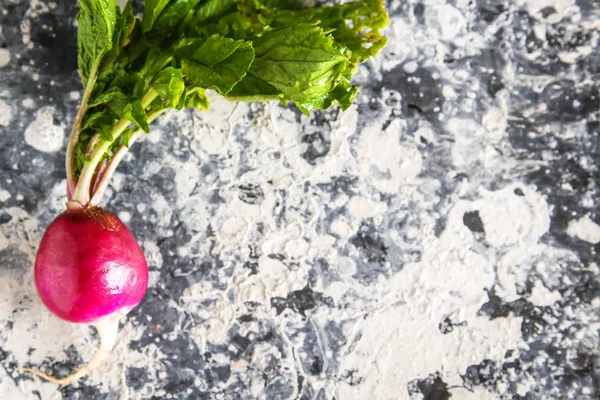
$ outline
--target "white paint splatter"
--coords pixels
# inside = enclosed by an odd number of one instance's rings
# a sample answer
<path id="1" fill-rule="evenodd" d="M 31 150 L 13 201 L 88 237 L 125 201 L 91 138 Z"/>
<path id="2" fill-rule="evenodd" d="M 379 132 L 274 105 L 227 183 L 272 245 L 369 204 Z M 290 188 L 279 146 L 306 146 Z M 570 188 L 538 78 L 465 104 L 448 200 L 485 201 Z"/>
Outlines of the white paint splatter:
<path id="1" fill-rule="evenodd" d="M 545 287 L 542 281 L 536 280 L 532 289 L 532 291 L 528 299 L 534 305 L 542 307 L 546 306 L 550 306 L 554 304 L 562 298 L 558 291 L 551 291 Z"/>
<path id="2" fill-rule="evenodd" d="M 411 143 L 401 144 L 400 138 L 404 129 L 400 120 L 395 119 L 385 131 L 381 130 L 377 120 L 361 131 L 359 141 L 355 148 L 357 155 L 357 163 L 362 173 L 374 187 L 383 192 L 396 193 L 400 187 L 414 179 L 421 170 L 422 158 L 418 149 Z"/>
<path id="3" fill-rule="evenodd" d="M 555 23 L 559 21 L 567 15 L 573 15 L 579 12 L 579 7 L 576 6 L 576 0 L 519 0 L 517 3 L 523 4 L 530 14 L 542 20 L 545 20 L 549 23 Z M 552 9 L 556 12 L 550 13 L 545 18 L 542 11 L 546 9 Z"/>
<path id="4" fill-rule="evenodd" d="M 465 19 L 463 15 L 460 11 L 448 4 L 442 4 L 429 7 L 427 8 L 432 11 L 428 12 L 428 16 L 431 20 L 431 25 L 436 27 L 439 33 L 439 37 L 443 40 L 452 40 L 464 29 L 465 23 Z"/>
<path id="5" fill-rule="evenodd" d="M 0 202 L 4 202 L 9 199 L 11 198 L 11 193 L 6 190 L 2 189 L 1 191 L 0 189 Z"/>
<path id="6" fill-rule="evenodd" d="M 474 203 L 473 206 L 479 209 L 479 213 L 484 226 L 487 242 L 494 247 L 502 247 L 507 245 L 536 243 L 541 236 L 548 231 L 550 222 L 548 206 L 542 196 L 530 189 L 524 187 L 514 186 L 495 192 L 483 192 L 483 199 Z M 521 196 L 515 193 L 516 188 L 525 194 Z"/>
<path id="7" fill-rule="evenodd" d="M 13 117 L 13 114 L 11 106 L 7 104 L 4 100 L 0 99 L 0 126 L 2 126 L 7 127 L 10 123 Z"/>
<path id="8" fill-rule="evenodd" d="M 36 119 L 25 129 L 25 142 L 30 146 L 41 152 L 55 152 L 62 149 L 65 135 L 64 129 L 60 126 L 54 125 L 53 119 L 54 109 L 53 107 L 47 106 L 39 109 L 36 114 Z"/>
<path id="9" fill-rule="evenodd" d="M 9 50 L 4 48 L 0 48 L 0 68 L 6 67 L 10 62 L 11 60 L 11 55 Z"/>
<path id="10" fill-rule="evenodd" d="M 417 71 L 418 67 L 418 65 L 415 61 L 411 61 L 407 63 L 406 63 L 403 68 L 406 73 L 411 74 Z"/>
<path id="11" fill-rule="evenodd" d="M 118 216 L 121 221 L 126 224 L 130 222 L 131 218 L 131 214 L 129 212 L 125 211 L 120 211 L 122 212 L 119 212 Z"/>
<path id="12" fill-rule="evenodd" d="M 35 102 L 34 100 L 30 98 L 27 98 L 23 100 L 21 104 L 22 104 L 22 106 L 26 108 L 31 109 L 35 107 Z"/>
<path id="13" fill-rule="evenodd" d="M 456 236 L 456 230 L 463 228 L 461 218 L 450 218 L 450 225 L 439 240 L 432 237 L 426 241 L 428 250 L 420 263 L 410 265 L 384 285 L 385 295 L 379 303 L 382 307 L 368 314 L 367 318 L 358 318 L 350 331 L 353 335 L 349 340 L 352 350 L 345 354 L 341 366 L 344 371 L 355 370 L 357 378 L 365 380 L 359 385 L 352 386 L 344 383 L 340 388 L 340 398 L 356 398 L 407 399 L 406 386 L 411 380 L 425 377 L 433 371 L 441 371 L 443 380 L 450 385 L 460 382 L 460 375 L 466 367 L 483 359 L 502 360 L 507 349 L 517 349 L 521 342 L 520 328 L 521 318 L 512 317 L 490 320 L 484 316 L 477 317 L 477 311 L 487 299 L 485 290 L 494 284 L 493 264 L 469 248 L 468 244 L 472 239 L 468 236 Z M 438 324 L 448 317 L 457 322 L 466 321 L 466 327 L 445 335 L 440 332 Z M 450 213 L 461 215 L 461 209 Z"/>
<path id="14" fill-rule="evenodd" d="M 66 205 L 67 201 L 66 196 L 66 179 L 56 182 L 51 191 L 47 199 L 49 208 L 53 213 L 58 214 L 62 212 L 66 209 Z"/>
<path id="15" fill-rule="evenodd" d="M 567 233 L 571 236 L 592 244 L 600 243 L 600 226 L 590 219 L 588 215 L 579 219 L 570 222 L 567 229 Z"/>

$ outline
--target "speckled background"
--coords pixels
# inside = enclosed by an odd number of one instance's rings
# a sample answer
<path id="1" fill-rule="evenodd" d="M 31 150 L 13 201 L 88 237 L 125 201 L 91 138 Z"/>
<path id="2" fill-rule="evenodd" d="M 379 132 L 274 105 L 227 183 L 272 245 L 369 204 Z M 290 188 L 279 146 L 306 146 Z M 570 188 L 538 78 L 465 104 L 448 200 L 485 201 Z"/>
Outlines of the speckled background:
<path id="1" fill-rule="evenodd" d="M 72 1 L 0 0 L 0 399 L 375 399 L 600 399 L 600 352 L 599 201 L 600 188 L 599 53 L 600 6 L 592 0 L 466 1 L 387 1 L 391 18 L 389 46 L 356 76 L 363 90 L 355 106 L 344 114 L 334 109 L 304 117 L 296 109 L 275 104 L 234 104 L 215 98 L 211 111 L 167 114 L 123 162 L 107 196 L 107 207 L 124 219 L 148 255 L 152 281 L 144 302 L 123 321 L 119 344 L 107 364 L 81 382 L 58 391 L 55 386 L 14 370 L 19 365 L 32 365 L 61 376 L 91 357 L 96 339 L 92 328 L 66 326 L 43 309 L 32 285 L 32 264 L 43 229 L 64 206 L 64 144 L 75 114 L 81 87 L 76 69 L 76 9 Z M 40 131 L 52 144 L 63 143 L 58 151 L 39 145 Z"/>

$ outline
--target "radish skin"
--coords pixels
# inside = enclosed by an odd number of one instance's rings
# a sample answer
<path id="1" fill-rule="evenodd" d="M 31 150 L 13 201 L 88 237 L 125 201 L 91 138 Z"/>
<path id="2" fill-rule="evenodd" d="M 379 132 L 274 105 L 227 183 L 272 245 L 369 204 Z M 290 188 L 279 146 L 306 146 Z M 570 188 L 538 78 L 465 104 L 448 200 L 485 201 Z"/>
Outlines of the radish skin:
<path id="1" fill-rule="evenodd" d="M 107 316 L 125 309 L 129 310 L 141 302 L 147 288 L 148 278 L 148 269 L 144 254 L 133 236 L 125 225 L 113 214 L 98 207 L 89 207 L 78 210 L 68 210 L 59 215 L 48 227 L 42 239 L 36 257 L 34 273 L 36 288 L 45 306 L 52 312 L 63 320 L 78 323 L 94 323 Z"/>

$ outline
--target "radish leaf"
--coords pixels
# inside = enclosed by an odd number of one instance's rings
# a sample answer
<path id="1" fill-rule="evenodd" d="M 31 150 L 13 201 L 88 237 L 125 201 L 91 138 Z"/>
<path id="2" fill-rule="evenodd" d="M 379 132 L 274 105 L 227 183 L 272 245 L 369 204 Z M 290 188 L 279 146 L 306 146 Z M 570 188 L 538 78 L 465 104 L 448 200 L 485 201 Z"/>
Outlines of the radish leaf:
<path id="1" fill-rule="evenodd" d="M 203 3 L 198 9 L 193 17 L 194 19 L 194 23 L 203 25 L 207 23 L 216 21 L 221 17 L 227 14 L 236 10 L 237 0 L 208 0 Z"/>
<path id="2" fill-rule="evenodd" d="M 113 45 L 113 39 L 116 23 L 116 9 L 115 0 L 82 0 L 80 3 L 80 11 L 77 18 L 78 22 L 78 65 L 83 84 L 87 85 L 88 80 L 93 69 L 98 67 L 105 53 L 111 49 Z"/>
<path id="3" fill-rule="evenodd" d="M 181 98 L 185 91 L 185 86 L 181 69 L 177 69 L 169 66 L 159 73 L 155 81 L 153 82 L 152 86 L 160 95 L 163 99 L 167 99 L 170 106 L 176 108 L 180 102 Z"/>
<path id="4" fill-rule="evenodd" d="M 185 107 L 190 108 L 196 108 L 202 110 L 207 110 L 210 104 L 209 100 L 205 94 L 204 90 L 199 89 L 193 93 L 189 94 L 185 99 Z"/>
<path id="5" fill-rule="evenodd" d="M 128 104 L 123 110 L 123 114 L 125 118 L 126 118 L 137 126 L 141 128 L 144 132 L 149 133 L 150 129 L 147 120 L 141 101 L 137 100 Z"/>
<path id="6" fill-rule="evenodd" d="M 84 203 L 90 194 L 89 185 L 83 181 L 91 179 L 100 159 L 110 159 L 120 145 L 128 146 L 133 135 L 140 130 L 150 132 L 149 123 L 162 112 L 171 109 L 191 108 L 205 110 L 210 105 L 204 89 L 212 89 L 231 100 L 292 102 L 304 113 L 337 105 L 344 109 L 350 107 L 359 90 L 352 83 L 352 77 L 360 63 L 375 55 L 387 41 L 380 32 L 389 22 L 382 0 L 358 0 L 321 8 L 303 8 L 299 0 L 145 0 L 143 18 L 135 17 L 130 1 L 122 11 L 114 6 L 114 0 L 82 0 L 78 20 L 79 60 L 81 75 L 90 99 L 80 120 L 81 128 L 73 140 L 71 176 L 76 180 L 80 177 L 82 182 L 76 182 L 75 193 Z"/>
<path id="7" fill-rule="evenodd" d="M 200 1 L 201 0 L 173 0 L 166 6 L 162 12 L 154 22 L 152 29 L 147 32 L 147 36 L 149 40 L 157 45 L 166 39 L 174 36 L 178 32 L 180 23 L 182 22 Z"/>
<path id="8" fill-rule="evenodd" d="M 288 98 L 294 101 L 301 101 L 325 94 L 333 89 L 350 66 L 347 49 L 337 45 L 329 35 L 325 34 L 322 28 L 314 24 L 301 24 L 275 31 L 267 32 L 261 37 L 253 41 L 256 54 L 256 59 L 251 68 L 252 74 L 267 82 L 278 89 Z"/>
<path id="9" fill-rule="evenodd" d="M 171 0 L 146 0 L 144 6 L 144 10 L 142 22 L 142 28 L 144 32 L 149 31 L 157 18 L 165 7 Z"/>
<path id="10" fill-rule="evenodd" d="M 212 35 L 191 55 L 190 59 L 184 59 L 181 63 L 184 77 L 186 81 L 192 85 L 207 89 L 213 89 L 222 94 L 228 93 L 246 74 L 254 59 L 254 51 L 250 42 L 245 42 L 240 40 L 236 41 L 228 38 L 223 38 L 217 35 Z"/>

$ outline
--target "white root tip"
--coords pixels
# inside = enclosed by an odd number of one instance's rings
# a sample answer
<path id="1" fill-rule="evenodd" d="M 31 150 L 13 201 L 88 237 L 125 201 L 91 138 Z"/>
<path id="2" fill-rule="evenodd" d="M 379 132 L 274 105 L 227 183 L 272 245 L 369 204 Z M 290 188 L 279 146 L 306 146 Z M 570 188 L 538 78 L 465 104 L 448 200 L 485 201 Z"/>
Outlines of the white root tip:
<path id="1" fill-rule="evenodd" d="M 75 370 L 76 372 L 64 378 L 58 379 L 36 370 L 29 368 L 17 368 L 17 370 L 29 372 L 34 375 L 38 376 L 58 385 L 62 388 L 71 384 L 90 373 L 104 362 L 108 357 L 116 342 L 117 338 L 120 315 L 110 317 L 102 320 L 95 324 L 100 340 L 100 345 L 92 360 L 86 365 Z"/>

